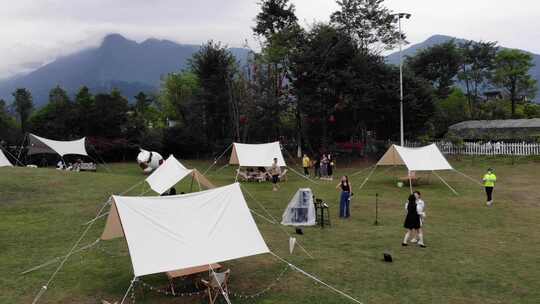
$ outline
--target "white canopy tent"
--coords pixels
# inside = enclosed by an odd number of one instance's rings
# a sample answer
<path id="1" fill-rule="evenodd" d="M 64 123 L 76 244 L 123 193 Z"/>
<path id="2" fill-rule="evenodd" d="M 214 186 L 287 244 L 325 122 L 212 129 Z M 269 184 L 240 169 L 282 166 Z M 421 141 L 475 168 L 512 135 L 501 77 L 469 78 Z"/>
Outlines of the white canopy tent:
<path id="1" fill-rule="evenodd" d="M 0 150 L 0 167 L 7 167 L 5 166 L 11 167 L 13 166 L 9 160 L 7 158 L 1 149 Z"/>
<path id="2" fill-rule="evenodd" d="M 145 181 L 150 185 L 151 189 L 160 194 L 162 194 L 186 177 L 191 176 L 198 184 L 200 189 L 202 184 L 202 186 L 208 189 L 215 188 L 215 186 L 211 183 L 196 169 L 188 169 L 183 165 L 172 155 L 155 170 Z"/>
<path id="3" fill-rule="evenodd" d="M 289 203 L 287 207 L 282 216 L 282 220 L 281 224 L 289 226 L 312 226 L 316 224 L 316 215 L 315 206 L 313 200 L 313 194 L 310 188 L 300 188 L 295 194 Z"/>
<path id="4" fill-rule="evenodd" d="M 412 172 L 417 171 L 431 172 L 435 175 L 453 192 L 457 195 L 457 191 L 450 186 L 436 171 L 450 170 L 455 171 L 435 144 L 432 144 L 427 146 L 414 148 L 405 147 L 394 145 L 390 147 L 373 168 L 369 174 L 364 180 L 360 187 L 361 190 L 378 166 L 398 166 L 402 165 L 406 166 L 409 171 L 408 178 L 410 189 L 412 193 L 412 185 L 411 176 Z"/>
<path id="5" fill-rule="evenodd" d="M 233 143 L 233 147 L 230 158 L 229 164 L 238 165 L 241 167 L 268 167 L 272 166 L 274 157 L 278 159 L 278 164 L 281 168 L 287 166 L 281 151 L 280 142 L 271 142 L 273 143 L 259 144 L 251 144 Z"/>
<path id="6" fill-rule="evenodd" d="M 54 154 L 58 154 L 62 157 L 69 154 L 88 156 L 88 154 L 85 147 L 86 139 L 85 137 L 77 140 L 69 141 L 62 141 L 52 140 L 41 137 L 34 134 L 29 134 L 29 142 L 28 155 L 45 153 Z"/>
<path id="7" fill-rule="evenodd" d="M 150 197 L 133 197 L 113 196 L 111 209 L 101 239 L 108 240 L 123 236 L 126 237 L 135 276 L 139 276 L 216 263 L 270 252 L 257 227 L 244 198 L 239 183 L 230 185 L 210 190 L 174 196 Z"/>
<path id="8" fill-rule="evenodd" d="M 453 170 L 453 168 L 448 162 L 444 156 L 440 151 L 435 144 L 432 144 L 427 146 L 416 148 L 411 148 L 392 145 L 378 162 L 376 166 L 395 165 L 405 165 L 409 171 L 430 171 L 449 170 Z"/>

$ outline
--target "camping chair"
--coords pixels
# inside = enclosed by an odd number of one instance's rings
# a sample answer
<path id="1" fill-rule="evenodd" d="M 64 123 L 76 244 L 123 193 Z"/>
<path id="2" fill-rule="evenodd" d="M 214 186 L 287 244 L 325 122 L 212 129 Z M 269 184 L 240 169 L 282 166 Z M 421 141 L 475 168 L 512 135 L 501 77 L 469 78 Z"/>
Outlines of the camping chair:
<path id="1" fill-rule="evenodd" d="M 249 177 L 246 172 L 241 171 L 240 169 L 236 169 L 237 175 L 242 181 L 249 181 Z"/>
<path id="2" fill-rule="evenodd" d="M 287 173 L 288 169 L 284 169 L 279 176 L 279 180 L 282 181 L 284 180 L 287 181 Z"/>
<path id="3" fill-rule="evenodd" d="M 228 281 L 230 274 L 230 269 L 223 272 L 217 273 L 212 271 L 209 281 L 202 279 L 201 281 L 205 287 L 206 286 L 209 299 L 209 304 L 215 304 L 220 295 L 226 296 L 221 293 L 225 293 L 228 298 Z"/>

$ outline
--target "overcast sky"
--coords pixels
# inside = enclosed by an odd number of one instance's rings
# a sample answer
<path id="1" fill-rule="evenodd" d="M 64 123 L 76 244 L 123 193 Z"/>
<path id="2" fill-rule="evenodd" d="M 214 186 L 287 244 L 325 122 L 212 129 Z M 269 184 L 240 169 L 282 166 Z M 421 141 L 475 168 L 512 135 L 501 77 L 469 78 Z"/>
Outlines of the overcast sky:
<path id="1" fill-rule="evenodd" d="M 30 70 L 59 56 L 98 44 L 105 34 L 114 32 L 139 41 L 150 37 L 163 38 L 185 43 L 201 43 L 211 39 L 224 42 L 231 46 L 241 46 L 247 38 L 252 48 L 257 48 L 251 32 L 253 20 L 258 11 L 257 0 L 0 0 L 0 78 Z M 444 34 L 468 39 L 497 41 L 504 46 L 524 49 L 540 54 L 540 0 L 387 0 L 385 5 L 394 11 L 413 13 L 413 17 L 403 25 L 411 43 L 419 43 L 434 34 Z M 297 16 L 305 27 L 316 21 L 327 21 L 330 14 L 338 8 L 334 0 L 291 0 L 297 6 Z"/>

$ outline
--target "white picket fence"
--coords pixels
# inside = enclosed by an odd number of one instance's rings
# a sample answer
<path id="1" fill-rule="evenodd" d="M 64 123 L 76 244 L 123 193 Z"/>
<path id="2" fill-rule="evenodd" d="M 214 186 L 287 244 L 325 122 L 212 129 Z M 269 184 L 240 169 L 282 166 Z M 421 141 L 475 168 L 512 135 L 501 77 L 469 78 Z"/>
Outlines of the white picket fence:
<path id="1" fill-rule="evenodd" d="M 436 143 L 441 152 L 445 154 L 456 155 L 472 155 L 495 156 L 499 155 L 504 156 L 529 156 L 540 155 L 540 144 L 536 143 L 528 143 L 524 142 L 520 143 L 490 142 L 464 142 L 462 146 L 457 146 L 449 142 L 440 141 Z M 406 142 L 405 146 L 412 147 L 416 147 L 423 146 L 423 144 L 416 142 Z"/>

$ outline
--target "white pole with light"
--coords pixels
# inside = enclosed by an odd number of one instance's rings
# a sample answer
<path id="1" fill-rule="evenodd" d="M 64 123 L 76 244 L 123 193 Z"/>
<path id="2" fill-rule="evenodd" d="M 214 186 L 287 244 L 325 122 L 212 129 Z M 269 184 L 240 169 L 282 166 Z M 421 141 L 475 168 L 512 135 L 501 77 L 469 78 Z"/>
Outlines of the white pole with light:
<path id="1" fill-rule="evenodd" d="M 409 19 L 412 15 L 408 13 L 398 13 L 392 15 L 397 17 L 398 21 L 399 33 L 400 37 L 399 38 L 399 54 L 400 62 L 399 66 L 400 74 L 400 145 L 404 147 L 404 127 L 403 104 L 404 97 L 403 90 L 403 61 L 402 48 L 403 36 L 402 32 L 401 19 L 404 18 Z"/>

